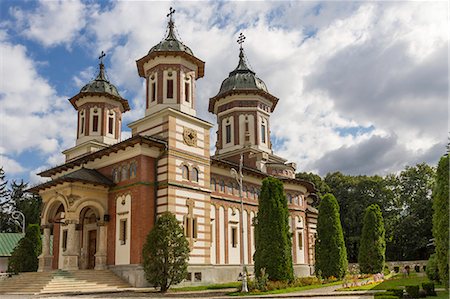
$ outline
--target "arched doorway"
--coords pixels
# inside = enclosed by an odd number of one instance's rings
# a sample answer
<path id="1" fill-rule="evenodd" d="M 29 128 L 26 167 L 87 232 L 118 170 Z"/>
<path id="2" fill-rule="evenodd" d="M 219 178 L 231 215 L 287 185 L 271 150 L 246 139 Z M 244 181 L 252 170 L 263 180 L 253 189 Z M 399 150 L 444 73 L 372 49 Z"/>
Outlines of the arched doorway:
<path id="1" fill-rule="evenodd" d="M 99 219 L 98 214 L 92 207 L 86 207 L 81 210 L 80 216 L 80 228 L 81 232 L 80 245 L 80 269 L 94 269 L 96 265 L 96 258 L 98 238 L 98 223 Z"/>

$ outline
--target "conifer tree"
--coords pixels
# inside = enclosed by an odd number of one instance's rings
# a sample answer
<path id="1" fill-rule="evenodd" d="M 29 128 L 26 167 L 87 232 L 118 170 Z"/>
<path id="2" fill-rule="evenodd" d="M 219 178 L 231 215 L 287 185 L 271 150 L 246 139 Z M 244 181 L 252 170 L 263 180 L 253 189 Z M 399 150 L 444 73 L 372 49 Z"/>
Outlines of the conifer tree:
<path id="1" fill-rule="evenodd" d="M 318 209 L 319 210 L 317 226 L 316 253 L 316 275 L 327 278 L 333 276 L 337 278 L 343 278 L 346 273 L 348 265 L 347 255 L 342 228 L 340 220 L 338 200 L 331 194 L 326 194 L 322 199 Z"/>
<path id="2" fill-rule="evenodd" d="M 359 249 L 358 261 L 361 272 L 370 274 L 381 273 L 384 268 L 386 244 L 385 239 L 385 231 L 382 213 L 380 208 L 377 204 L 373 204 L 366 208 L 363 223 L 362 234 Z"/>
<path id="3" fill-rule="evenodd" d="M 439 272 L 439 276 L 447 289 L 449 286 L 449 262 L 448 258 L 450 253 L 449 248 L 449 157 L 446 155 L 440 159 L 437 170 L 435 187 L 433 191 L 433 233 L 436 249 L 436 253 Z"/>
<path id="4" fill-rule="evenodd" d="M 8 272 L 14 273 L 27 272 L 33 272 L 37 271 L 38 267 L 38 256 L 40 255 L 42 248 L 42 243 L 41 239 L 40 228 L 38 224 L 29 224 L 26 230 L 25 236 L 21 239 L 11 255 L 8 266 Z"/>
<path id="5" fill-rule="evenodd" d="M 259 201 L 258 213 L 256 218 L 255 233 L 255 251 L 254 255 L 255 267 L 255 272 L 257 276 L 261 275 L 261 269 L 265 268 L 265 272 L 270 280 L 289 281 L 293 280 L 292 248 L 291 233 L 289 232 L 288 211 L 286 198 L 284 194 L 283 184 L 279 179 L 268 177 L 263 180 Z"/>
<path id="6" fill-rule="evenodd" d="M 165 212 L 157 220 L 155 225 L 148 235 L 143 248 L 143 264 L 146 280 L 157 288 L 158 286 L 163 293 L 167 291 L 171 285 L 179 283 L 187 276 L 187 269 L 190 249 L 189 244 L 179 223 L 174 215 L 169 212 Z"/>

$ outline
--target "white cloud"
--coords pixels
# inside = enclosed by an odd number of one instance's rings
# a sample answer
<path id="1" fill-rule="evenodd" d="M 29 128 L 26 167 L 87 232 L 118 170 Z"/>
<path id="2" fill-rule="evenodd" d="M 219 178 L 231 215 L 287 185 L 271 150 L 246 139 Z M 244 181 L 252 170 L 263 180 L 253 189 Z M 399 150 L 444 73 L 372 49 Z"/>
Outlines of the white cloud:
<path id="1" fill-rule="evenodd" d="M 19 25 L 18 30 L 26 37 L 41 43 L 46 47 L 64 44 L 70 45 L 78 35 L 80 30 L 86 25 L 86 6 L 78 0 L 65 1 L 61 0 L 55 1 L 47 1 L 41 0 L 35 11 L 25 11 L 18 8 L 11 9 L 11 13 L 16 19 L 16 25 Z"/>
<path id="2" fill-rule="evenodd" d="M 0 165 L 8 176 L 22 173 L 27 170 L 18 162 L 13 159 L 9 158 L 8 157 L 4 155 L 0 155 Z"/>

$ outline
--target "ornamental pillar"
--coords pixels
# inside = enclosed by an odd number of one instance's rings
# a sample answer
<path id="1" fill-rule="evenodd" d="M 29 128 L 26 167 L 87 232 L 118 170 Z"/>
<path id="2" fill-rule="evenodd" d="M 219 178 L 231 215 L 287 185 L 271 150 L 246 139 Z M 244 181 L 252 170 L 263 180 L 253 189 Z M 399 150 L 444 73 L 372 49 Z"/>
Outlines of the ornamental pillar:
<path id="1" fill-rule="evenodd" d="M 51 271 L 52 269 L 52 263 L 53 257 L 50 253 L 50 245 L 51 227 L 48 225 L 44 225 L 43 228 L 42 252 L 38 258 L 39 258 L 39 263 L 38 272 L 44 272 Z"/>
<path id="2" fill-rule="evenodd" d="M 103 270 L 107 268 L 106 264 L 107 256 L 107 230 L 106 223 L 102 222 L 100 222 L 96 225 L 98 225 L 98 233 L 99 239 L 97 248 L 95 256 L 95 270 Z"/>
<path id="3" fill-rule="evenodd" d="M 79 240 L 78 236 L 79 232 L 77 232 L 76 227 L 76 220 L 66 220 L 67 228 L 67 246 L 66 250 L 63 254 L 63 270 L 78 270 L 79 268 L 78 264 L 79 254 Z"/>

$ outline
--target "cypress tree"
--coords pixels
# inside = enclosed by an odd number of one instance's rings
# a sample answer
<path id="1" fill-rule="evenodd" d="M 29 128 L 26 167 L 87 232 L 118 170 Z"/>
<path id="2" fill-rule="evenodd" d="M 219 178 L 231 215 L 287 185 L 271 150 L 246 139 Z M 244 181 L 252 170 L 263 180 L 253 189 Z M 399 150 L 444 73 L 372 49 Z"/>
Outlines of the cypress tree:
<path id="1" fill-rule="evenodd" d="M 255 233 L 255 252 L 254 256 L 255 266 L 255 272 L 257 276 L 261 276 L 261 269 L 265 268 L 265 272 L 270 280 L 287 281 L 292 281 L 294 277 L 292 259 L 292 243 L 288 217 L 289 215 L 286 198 L 284 194 L 283 183 L 276 178 L 268 177 L 263 180 L 259 201 L 258 213 L 256 218 Z"/>
<path id="2" fill-rule="evenodd" d="M 327 278 L 333 276 L 337 278 L 343 278 L 346 273 L 348 265 L 347 255 L 342 228 L 340 220 L 338 200 L 331 194 L 326 194 L 321 201 L 318 210 L 319 210 L 317 226 L 316 252 L 316 275 Z"/>
<path id="3" fill-rule="evenodd" d="M 440 159 L 437 170 L 435 187 L 433 191 L 433 233 L 436 250 L 437 262 L 438 263 L 439 275 L 447 290 L 449 286 L 449 262 L 448 258 L 450 253 L 449 248 L 449 157 L 446 155 Z"/>
<path id="4" fill-rule="evenodd" d="M 385 231 L 383 218 L 380 207 L 376 204 L 373 204 L 366 208 L 363 223 L 362 234 L 359 249 L 358 261 L 361 272 L 373 274 L 382 272 L 384 268 L 386 244 L 385 239 Z"/>
<path id="5" fill-rule="evenodd" d="M 33 272 L 37 271 L 38 267 L 38 256 L 40 255 L 42 248 L 42 243 L 41 239 L 40 228 L 38 224 L 29 224 L 26 230 L 25 236 L 21 239 L 11 255 L 8 266 L 8 272 L 14 273 L 27 272 Z"/>
<path id="6" fill-rule="evenodd" d="M 160 287 L 161 292 L 166 292 L 171 285 L 180 283 L 187 275 L 187 269 L 190 249 L 189 244 L 185 236 L 182 228 L 174 215 L 169 212 L 165 212 L 157 220 L 155 225 L 148 235 L 143 248 L 143 267 L 147 281 L 156 287 Z"/>

